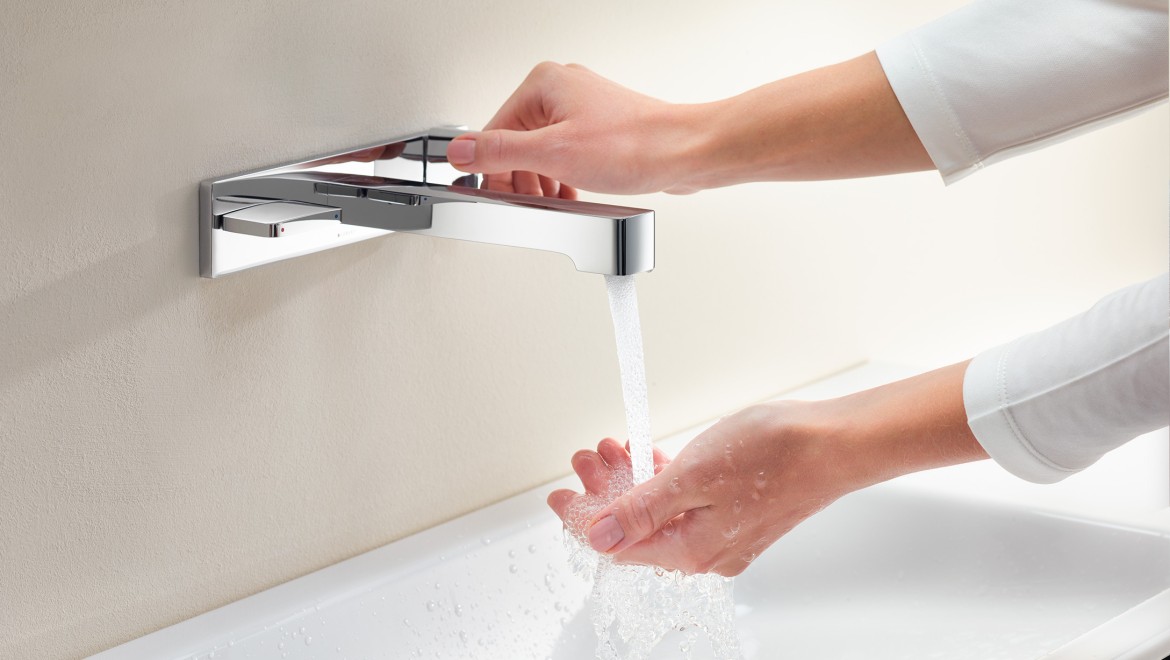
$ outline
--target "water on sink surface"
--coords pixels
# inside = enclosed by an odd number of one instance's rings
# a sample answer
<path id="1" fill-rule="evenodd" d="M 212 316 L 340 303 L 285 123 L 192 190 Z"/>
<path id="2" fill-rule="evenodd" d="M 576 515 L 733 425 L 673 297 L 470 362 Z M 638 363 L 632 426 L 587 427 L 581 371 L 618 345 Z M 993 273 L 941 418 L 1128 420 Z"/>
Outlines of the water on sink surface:
<path id="1" fill-rule="evenodd" d="M 883 659 L 1020 660 L 1037 658 L 1170 587 L 1170 535 L 1041 514 L 1026 509 L 931 497 L 890 486 L 850 494 L 787 534 L 737 580 L 737 619 L 744 655 L 751 660 Z M 229 646 L 226 635 L 213 647 L 203 640 L 186 649 L 115 657 L 327 660 L 454 658 L 526 660 L 592 660 L 596 643 L 586 606 L 590 585 L 569 571 L 559 523 L 535 496 L 501 527 L 462 540 L 435 542 L 436 529 L 403 541 L 425 549 L 425 555 L 395 554 L 396 546 L 384 548 L 357 591 L 332 591 L 329 599 L 280 617 L 261 612 L 265 618 L 200 629 L 197 640 L 238 629 Z M 655 660 L 677 659 L 680 634 L 671 632 L 649 657 Z M 711 658 L 711 649 L 702 638 L 695 647 L 695 658 Z M 467 520 L 484 520 L 494 513 L 484 509 Z"/>

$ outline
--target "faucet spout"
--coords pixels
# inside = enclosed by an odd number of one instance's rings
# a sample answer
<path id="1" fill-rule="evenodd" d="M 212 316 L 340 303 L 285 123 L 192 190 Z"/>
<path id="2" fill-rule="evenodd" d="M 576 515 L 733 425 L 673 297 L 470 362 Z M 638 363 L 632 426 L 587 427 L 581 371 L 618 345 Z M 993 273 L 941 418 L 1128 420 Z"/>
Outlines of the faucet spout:
<path id="1" fill-rule="evenodd" d="M 612 275 L 629 275 L 652 270 L 654 266 L 654 212 L 650 210 L 487 191 L 473 188 L 430 186 L 433 206 L 431 227 L 410 232 L 418 234 L 558 252 L 568 256 L 578 271 Z"/>

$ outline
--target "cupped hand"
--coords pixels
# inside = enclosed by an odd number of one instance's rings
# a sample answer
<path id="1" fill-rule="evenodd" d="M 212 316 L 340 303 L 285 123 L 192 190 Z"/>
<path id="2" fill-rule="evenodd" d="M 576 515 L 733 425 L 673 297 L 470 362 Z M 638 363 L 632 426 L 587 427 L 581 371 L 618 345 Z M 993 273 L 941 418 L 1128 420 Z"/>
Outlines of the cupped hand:
<path id="1" fill-rule="evenodd" d="M 485 173 L 485 189 L 575 199 L 577 187 L 595 192 L 629 194 L 673 190 L 686 169 L 679 156 L 696 136 L 678 116 L 681 108 L 629 90 L 579 65 L 538 64 L 482 131 L 461 136 L 448 145 L 448 162 L 465 172 Z"/>
<path id="2" fill-rule="evenodd" d="M 598 551 L 611 554 L 620 562 L 655 565 L 688 573 L 715 572 L 729 577 L 741 573 L 760 553 L 803 520 L 850 492 L 910 472 L 988 458 L 968 426 L 962 388 L 967 362 L 957 364 L 844 397 L 814 402 L 782 401 L 755 405 L 719 421 L 689 443 L 671 462 L 656 453 L 656 475 L 648 481 L 633 487 L 629 475 L 629 456 L 614 440 L 603 441 L 596 452 L 578 452 L 572 463 L 587 489 L 583 495 L 560 489 L 550 495 L 549 504 L 568 526 Z"/>
<path id="3" fill-rule="evenodd" d="M 569 525 L 583 525 L 590 545 L 624 563 L 651 564 L 688 573 L 718 573 L 729 577 L 741 573 L 762 551 L 804 519 L 823 508 L 852 488 L 844 481 L 821 478 L 825 468 L 835 462 L 812 424 L 814 403 L 780 402 L 758 405 L 722 419 L 687 445 L 672 462 L 657 452 L 655 477 L 622 493 L 614 493 L 613 483 L 629 486 L 630 455 L 614 440 L 603 440 L 596 452 L 582 451 L 573 456 L 573 466 L 585 487 L 584 495 L 563 489 L 550 494 L 549 505 Z M 595 511 L 584 520 L 573 520 L 592 503 Z"/>

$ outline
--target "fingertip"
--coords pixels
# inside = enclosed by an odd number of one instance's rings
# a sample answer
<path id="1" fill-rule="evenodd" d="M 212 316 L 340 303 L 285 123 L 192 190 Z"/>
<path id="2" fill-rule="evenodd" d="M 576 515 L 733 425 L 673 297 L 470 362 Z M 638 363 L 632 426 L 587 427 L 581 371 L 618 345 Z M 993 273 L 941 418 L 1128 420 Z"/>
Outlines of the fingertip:
<path id="1" fill-rule="evenodd" d="M 469 167 L 473 165 L 475 161 L 476 143 L 476 138 L 478 134 L 468 133 L 460 136 L 451 141 L 447 146 L 446 155 L 448 162 L 457 168 L 467 171 Z"/>
<path id="2" fill-rule="evenodd" d="M 609 449 L 621 449 L 621 445 L 619 441 L 611 437 L 607 437 L 598 442 L 598 453 L 604 448 Z"/>
<path id="3" fill-rule="evenodd" d="M 597 454 L 593 450 L 585 449 L 581 449 L 574 453 L 571 459 L 571 464 L 577 464 L 579 461 L 588 459 L 592 455 Z"/>
<path id="4" fill-rule="evenodd" d="M 622 467 L 626 467 L 630 465 L 629 455 L 621 446 L 617 441 L 611 438 L 605 438 L 598 445 L 597 452 L 611 468 Z"/>
<path id="5" fill-rule="evenodd" d="M 598 495 L 606 491 L 610 479 L 611 469 L 603 457 L 595 452 L 588 450 L 580 450 L 572 457 L 572 467 L 581 481 L 587 493 Z"/>
<path id="6" fill-rule="evenodd" d="M 516 193 L 525 195 L 536 196 L 543 196 L 543 189 L 541 184 L 539 175 L 533 172 L 525 171 L 518 171 L 513 173 L 513 186 Z"/>
<path id="7" fill-rule="evenodd" d="M 616 513 L 614 503 L 612 503 L 595 512 L 587 521 L 587 527 L 591 527 L 595 525 L 604 518 L 612 516 Z"/>
<path id="8" fill-rule="evenodd" d="M 615 516 L 610 515 L 594 523 L 589 527 L 587 535 L 590 544 L 596 551 L 605 553 L 615 551 L 625 538 L 625 533 Z"/>
<path id="9" fill-rule="evenodd" d="M 550 493 L 546 500 L 547 504 L 559 518 L 564 519 L 566 511 L 573 498 L 579 494 L 569 489 L 558 489 Z"/>
<path id="10" fill-rule="evenodd" d="M 498 173 L 485 175 L 483 184 L 481 188 L 489 191 L 511 193 L 515 192 L 512 180 L 512 176 L 510 172 L 507 173 Z"/>
<path id="11" fill-rule="evenodd" d="M 551 198 L 559 198 L 560 183 L 556 180 L 540 174 L 539 179 L 542 190 L 543 196 Z"/>

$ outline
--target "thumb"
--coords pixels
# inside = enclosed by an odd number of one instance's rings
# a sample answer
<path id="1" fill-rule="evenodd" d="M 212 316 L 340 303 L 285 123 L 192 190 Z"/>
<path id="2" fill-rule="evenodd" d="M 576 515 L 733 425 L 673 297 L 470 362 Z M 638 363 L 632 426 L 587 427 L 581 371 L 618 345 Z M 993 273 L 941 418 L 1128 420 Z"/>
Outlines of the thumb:
<path id="1" fill-rule="evenodd" d="M 546 174 L 548 130 L 544 128 L 530 131 L 492 130 L 462 134 L 447 146 L 447 159 L 451 165 L 462 171 L 484 173 L 494 173 L 516 171 L 530 171 Z"/>
<path id="2" fill-rule="evenodd" d="M 689 489 L 666 486 L 676 475 L 669 464 L 663 471 L 649 480 L 634 487 L 596 514 L 587 534 L 591 546 L 597 551 L 611 554 L 616 553 L 653 535 L 674 517 L 695 507 L 688 493 Z"/>

